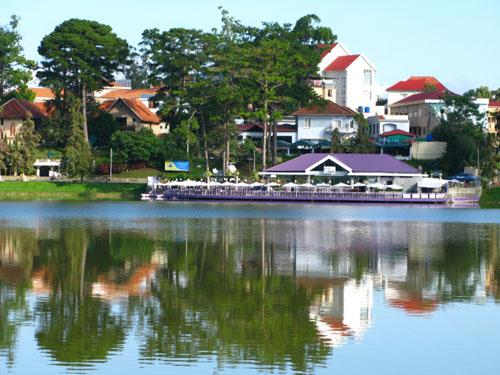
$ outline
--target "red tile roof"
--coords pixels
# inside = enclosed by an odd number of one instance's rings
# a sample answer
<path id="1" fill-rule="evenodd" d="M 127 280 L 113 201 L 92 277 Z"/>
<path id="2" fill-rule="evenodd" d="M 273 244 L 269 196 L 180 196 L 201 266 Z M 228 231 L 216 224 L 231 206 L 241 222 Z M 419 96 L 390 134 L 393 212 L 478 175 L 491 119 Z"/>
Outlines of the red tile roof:
<path id="1" fill-rule="evenodd" d="M 30 87 L 29 90 L 35 93 L 35 96 L 38 97 L 54 99 L 55 98 L 55 94 L 54 93 L 50 88 L 40 87 Z"/>
<path id="2" fill-rule="evenodd" d="M 392 104 L 392 106 L 398 104 L 403 104 L 417 102 L 421 102 L 427 100 L 438 100 L 442 99 L 447 95 L 454 96 L 458 95 L 446 89 L 443 90 L 439 91 L 417 93 L 409 96 L 399 101 Z"/>
<path id="3" fill-rule="evenodd" d="M 31 116 L 35 119 L 41 119 L 47 117 L 47 112 L 43 103 L 35 103 L 22 99 L 13 98 L 8 101 L 1 106 L 0 107 L 0 117 L 8 119 L 26 119 L 28 114 L 31 113 Z"/>
<path id="4" fill-rule="evenodd" d="M 144 95 L 154 95 L 157 93 L 157 89 L 150 88 L 152 89 L 120 89 L 112 90 L 101 96 L 104 98 L 115 99 L 119 98 L 132 99 L 140 99 Z"/>
<path id="5" fill-rule="evenodd" d="M 496 101 L 490 100 L 489 103 L 489 107 L 500 107 L 500 101 Z"/>
<path id="6" fill-rule="evenodd" d="M 446 88 L 441 82 L 434 77 L 430 76 L 412 76 L 404 81 L 400 81 L 387 89 L 386 91 L 424 91 L 426 85 L 434 85 L 438 91 L 445 90 Z"/>
<path id="7" fill-rule="evenodd" d="M 119 98 L 115 100 L 106 101 L 100 104 L 100 108 L 105 111 L 109 111 L 114 105 L 120 101 L 124 103 L 139 119 L 140 121 L 148 123 L 160 123 L 161 121 L 160 117 L 154 113 L 148 108 L 140 100 L 132 99 Z"/>
<path id="8" fill-rule="evenodd" d="M 413 137 L 415 137 L 415 135 L 411 133 L 397 129 L 395 130 L 394 130 L 380 134 L 379 137 L 386 137 L 398 135 Z"/>
<path id="9" fill-rule="evenodd" d="M 341 56 L 334 60 L 329 66 L 324 69 L 324 71 L 341 71 L 346 69 L 360 56 L 358 53 L 357 55 L 353 55 Z"/>
<path id="10" fill-rule="evenodd" d="M 328 100 L 326 105 L 322 106 L 315 106 L 307 108 L 308 107 L 302 108 L 294 112 L 293 115 L 297 116 L 302 115 L 338 115 L 353 116 L 357 114 L 356 112 L 349 108 L 335 103 L 329 100 Z"/>

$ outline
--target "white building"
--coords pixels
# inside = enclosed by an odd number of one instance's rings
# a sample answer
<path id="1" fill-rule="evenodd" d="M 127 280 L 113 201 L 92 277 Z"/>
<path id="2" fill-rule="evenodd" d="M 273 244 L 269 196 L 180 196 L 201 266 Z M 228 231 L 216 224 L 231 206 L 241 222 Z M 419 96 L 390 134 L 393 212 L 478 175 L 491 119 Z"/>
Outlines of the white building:
<path id="1" fill-rule="evenodd" d="M 376 114 L 376 108 L 375 108 L 377 97 L 376 92 L 377 90 L 375 76 L 377 71 L 375 67 L 366 57 L 361 54 L 352 54 L 340 43 L 334 43 L 331 48 L 323 53 L 321 61 L 318 66 L 322 82 L 319 88 L 319 82 L 313 83 L 316 92 L 326 99 L 329 99 L 340 105 L 355 109 L 367 116 Z"/>
<path id="2" fill-rule="evenodd" d="M 328 100 L 326 106 L 316 106 L 309 108 L 301 108 L 292 114 L 296 116 L 297 130 L 297 139 L 300 140 L 304 139 L 309 140 L 331 140 L 333 130 L 338 129 L 342 137 L 348 138 L 352 137 L 357 133 L 358 125 L 354 119 L 356 112 L 349 108 L 335 103 Z"/>
<path id="3" fill-rule="evenodd" d="M 375 137 L 380 134 L 396 130 L 400 130 L 405 132 L 409 132 L 410 126 L 409 120 L 407 115 L 380 115 L 378 116 L 372 116 L 368 118 L 368 121 L 370 129 L 370 135 Z"/>

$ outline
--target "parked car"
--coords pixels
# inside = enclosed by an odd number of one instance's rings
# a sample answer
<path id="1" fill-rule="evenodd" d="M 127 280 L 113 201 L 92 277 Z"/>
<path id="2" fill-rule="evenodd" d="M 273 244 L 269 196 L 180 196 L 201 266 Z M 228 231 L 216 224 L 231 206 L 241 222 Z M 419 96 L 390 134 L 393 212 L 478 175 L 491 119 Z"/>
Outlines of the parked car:
<path id="1" fill-rule="evenodd" d="M 479 178 L 467 173 L 459 173 L 455 175 L 448 178 L 450 180 L 456 180 L 462 182 L 472 182 Z"/>

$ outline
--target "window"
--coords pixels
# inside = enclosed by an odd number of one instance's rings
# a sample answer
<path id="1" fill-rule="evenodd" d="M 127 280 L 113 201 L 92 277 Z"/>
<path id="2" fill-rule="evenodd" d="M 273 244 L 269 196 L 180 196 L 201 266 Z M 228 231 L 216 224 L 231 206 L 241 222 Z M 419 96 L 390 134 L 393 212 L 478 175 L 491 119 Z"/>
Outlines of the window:
<path id="1" fill-rule="evenodd" d="M 421 109 L 418 109 L 418 116 L 421 117 L 422 116 L 422 112 Z"/>
<path id="2" fill-rule="evenodd" d="M 120 127 L 126 127 L 127 125 L 127 118 L 125 117 L 116 117 L 115 119 Z"/>
<path id="3" fill-rule="evenodd" d="M 332 90 L 330 89 L 329 88 L 327 93 L 328 97 L 332 97 Z"/>
<path id="4" fill-rule="evenodd" d="M 311 127 L 311 118 L 305 118 L 304 121 L 304 128 L 306 129 L 310 129 Z"/>
<path id="5" fill-rule="evenodd" d="M 3 127 L 4 123 L 4 119 L 2 118 L 0 118 L 0 125 L 2 125 Z"/>
<path id="6" fill-rule="evenodd" d="M 371 86 L 372 84 L 372 71 L 368 69 L 366 70 L 364 70 L 364 85 Z"/>
<path id="7" fill-rule="evenodd" d="M 335 129 L 340 129 L 341 125 L 341 122 L 338 120 L 334 120 L 333 119 L 331 127 L 333 131 Z"/>
<path id="8" fill-rule="evenodd" d="M 12 122 L 10 126 L 10 136 L 13 137 L 16 135 L 16 126 L 14 122 Z"/>
<path id="9" fill-rule="evenodd" d="M 349 126 L 351 130 L 352 129 L 354 128 L 354 120 L 350 120 Z"/>

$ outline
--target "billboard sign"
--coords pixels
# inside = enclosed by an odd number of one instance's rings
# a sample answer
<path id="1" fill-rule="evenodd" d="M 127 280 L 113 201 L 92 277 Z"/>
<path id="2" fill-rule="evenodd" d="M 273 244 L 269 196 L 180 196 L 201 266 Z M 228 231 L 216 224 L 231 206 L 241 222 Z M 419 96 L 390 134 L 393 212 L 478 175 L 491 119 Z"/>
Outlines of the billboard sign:
<path id="1" fill-rule="evenodd" d="M 189 172 L 189 161 L 181 161 L 177 160 L 175 161 L 165 161 L 165 171 L 170 172 Z"/>

